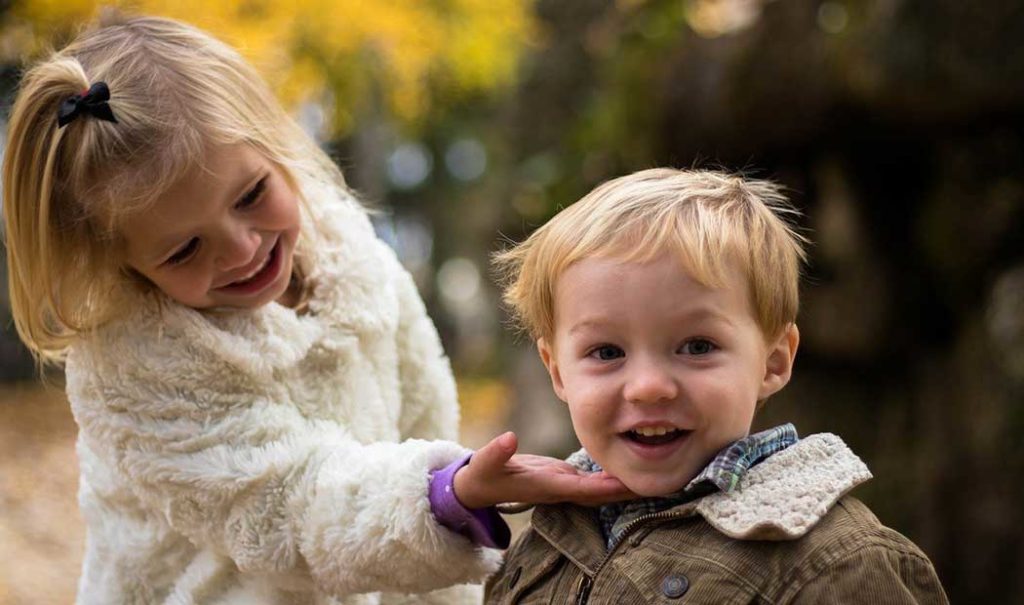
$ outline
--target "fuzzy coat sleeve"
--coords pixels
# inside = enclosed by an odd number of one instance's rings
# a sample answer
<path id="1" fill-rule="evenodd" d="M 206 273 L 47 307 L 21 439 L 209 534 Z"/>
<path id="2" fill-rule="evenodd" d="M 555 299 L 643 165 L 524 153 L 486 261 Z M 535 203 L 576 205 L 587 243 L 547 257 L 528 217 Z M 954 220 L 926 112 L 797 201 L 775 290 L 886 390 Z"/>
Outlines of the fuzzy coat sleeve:
<path id="1" fill-rule="evenodd" d="M 171 329 L 157 338 L 130 328 L 72 352 L 67 365 L 68 391 L 90 467 L 83 467 L 83 480 L 111 518 L 121 515 L 147 517 L 188 539 L 196 548 L 230 558 L 242 573 L 257 573 L 283 586 L 315 586 L 316 591 L 338 596 L 366 592 L 419 592 L 480 580 L 497 566 L 499 553 L 474 547 L 467 539 L 439 526 L 431 515 L 427 495 L 428 471 L 445 466 L 466 450 L 449 441 L 356 439 L 343 423 L 309 413 L 294 401 L 293 385 L 279 375 L 262 385 L 222 364 L 201 347 Z M 401 308 L 409 308 L 397 333 L 402 395 L 408 398 L 399 421 L 411 435 L 448 436 L 457 419 L 452 378 L 423 360 L 442 355 L 434 332 L 408 280 Z"/>

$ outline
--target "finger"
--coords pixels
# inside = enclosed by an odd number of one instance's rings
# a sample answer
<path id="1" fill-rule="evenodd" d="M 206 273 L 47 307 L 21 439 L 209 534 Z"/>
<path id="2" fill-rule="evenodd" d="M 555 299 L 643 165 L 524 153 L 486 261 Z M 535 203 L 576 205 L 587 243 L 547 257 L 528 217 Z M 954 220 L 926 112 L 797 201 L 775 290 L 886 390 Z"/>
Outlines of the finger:
<path id="1" fill-rule="evenodd" d="M 478 467 L 483 471 L 495 471 L 502 468 L 514 454 L 518 446 L 515 434 L 510 431 L 498 436 L 475 452 L 471 460 L 471 465 Z"/>
<path id="2" fill-rule="evenodd" d="M 638 499 L 640 496 L 632 492 L 623 486 L 624 488 L 601 494 L 585 496 L 572 500 L 576 504 L 587 506 L 597 506 L 614 502 L 620 502 Z"/>
<path id="3" fill-rule="evenodd" d="M 559 459 L 527 454 L 517 454 L 510 459 L 510 467 L 517 472 L 534 472 L 547 473 L 578 474 L 578 470 L 573 466 Z"/>
<path id="4" fill-rule="evenodd" d="M 530 478 L 528 493 L 524 500 L 537 503 L 570 502 L 589 505 L 629 499 L 635 497 L 619 480 L 602 473 L 583 476 L 574 474 L 555 474 L 545 473 L 536 475 Z"/>
<path id="5" fill-rule="evenodd" d="M 619 480 L 610 476 L 601 477 L 584 477 L 579 484 L 579 495 L 574 501 L 582 503 L 607 502 L 634 499 L 639 497 Z"/>

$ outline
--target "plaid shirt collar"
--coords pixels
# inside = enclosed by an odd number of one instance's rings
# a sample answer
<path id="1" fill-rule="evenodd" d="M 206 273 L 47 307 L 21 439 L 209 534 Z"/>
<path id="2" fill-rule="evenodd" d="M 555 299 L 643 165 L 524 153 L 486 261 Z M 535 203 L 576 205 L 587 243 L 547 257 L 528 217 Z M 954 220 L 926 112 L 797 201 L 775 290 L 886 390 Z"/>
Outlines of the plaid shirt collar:
<path id="1" fill-rule="evenodd" d="M 668 496 L 648 498 L 602 506 L 598 512 L 602 531 L 609 549 L 615 545 L 627 525 L 640 517 L 656 513 L 693 500 L 716 491 L 730 492 L 736 487 L 741 479 L 750 468 L 772 455 L 798 442 L 798 436 L 794 425 L 788 423 L 743 438 L 721 450 L 709 464 L 681 490 Z M 587 457 L 586 464 L 592 472 L 602 470 L 598 464 Z"/>

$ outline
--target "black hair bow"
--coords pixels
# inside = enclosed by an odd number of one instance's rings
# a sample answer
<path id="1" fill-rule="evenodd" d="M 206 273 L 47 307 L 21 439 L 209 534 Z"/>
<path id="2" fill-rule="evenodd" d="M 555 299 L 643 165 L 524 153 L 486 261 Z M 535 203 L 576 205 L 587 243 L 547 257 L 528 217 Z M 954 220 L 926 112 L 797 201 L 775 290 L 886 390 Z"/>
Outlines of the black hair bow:
<path id="1" fill-rule="evenodd" d="M 107 102 L 110 98 L 110 92 L 106 82 L 96 82 L 87 90 L 82 93 L 71 96 L 62 103 L 58 111 L 58 128 L 63 127 L 84 113 L 105 121 L 118 123 Z"/>

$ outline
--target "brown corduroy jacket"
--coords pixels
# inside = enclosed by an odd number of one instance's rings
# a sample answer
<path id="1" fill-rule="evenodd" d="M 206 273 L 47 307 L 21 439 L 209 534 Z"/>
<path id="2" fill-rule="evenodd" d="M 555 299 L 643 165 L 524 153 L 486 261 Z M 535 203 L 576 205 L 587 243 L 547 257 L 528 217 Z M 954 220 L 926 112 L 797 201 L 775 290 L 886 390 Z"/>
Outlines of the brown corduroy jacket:
<path id="1" fill-rule="evenodd" d="M 717 493 L 632 522 L 612 550 L 607 550 L 593 509 L 568 505 L 536 507 L 530 526 L 511 547 L 502 568 L 487 581 L 487 604 L 496 604 L 698 604 L 848 604 L 949 603 L 932 565 L 922 551 L 905 537 L 881 524 L 865 505 L 845 493 L 871 476 L 861 461 L 835 435 L 823 434 L 808 437 L 749 470 L 734 491 Z"/>

